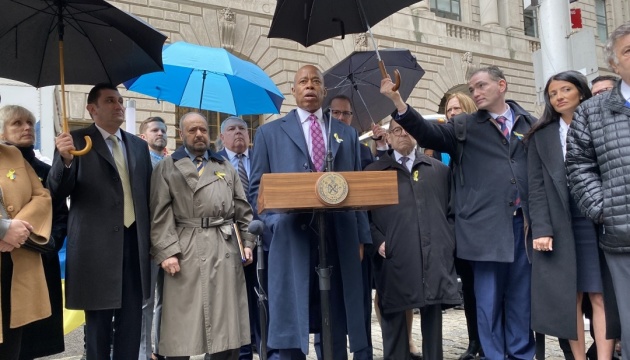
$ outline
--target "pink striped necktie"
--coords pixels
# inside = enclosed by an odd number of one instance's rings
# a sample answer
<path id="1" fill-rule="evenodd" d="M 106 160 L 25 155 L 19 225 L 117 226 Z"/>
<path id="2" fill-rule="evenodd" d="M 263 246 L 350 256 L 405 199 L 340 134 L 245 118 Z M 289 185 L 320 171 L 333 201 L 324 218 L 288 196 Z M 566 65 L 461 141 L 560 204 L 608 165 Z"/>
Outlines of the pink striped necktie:
<path id="1" fill-rule="evenodd" d="M 323 167 L 325 155 L 325 150 L 323 134 L 320 124 L 317 120 L 317 116 L 312 114 L 307 118 L 310 122 L 310 134 L 312 149 L 311 158 L 315 168 L 315 170 L 319 172 L 323 170 Z"/>
<path id="2" fill-rule="evenodd" d="M 507 118 L 503 116 L 498 116 L 495 120 L 500 126 L 500 130 L 501 132 L 508 141 L 510 140 L 509 131 L 507 124 Z"/>

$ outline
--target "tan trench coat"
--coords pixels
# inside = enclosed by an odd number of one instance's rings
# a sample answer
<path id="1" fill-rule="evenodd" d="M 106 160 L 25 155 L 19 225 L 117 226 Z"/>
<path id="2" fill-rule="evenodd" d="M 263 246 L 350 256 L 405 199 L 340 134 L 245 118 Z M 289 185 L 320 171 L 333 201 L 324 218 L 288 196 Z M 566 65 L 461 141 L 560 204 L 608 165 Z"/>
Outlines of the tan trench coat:
<path id="1" fill-rule="evenodd" d="M 0 188 L 2 189 L 3 199 L 7 212 L 11 218 L 25 220 L 33 226 L 32 238 L 37 241 L 43 243 L 47 242 L 50 235 L 52 220 L 52 209 L 50 193 L 43 187 L 39 178 L 16 147 L 0 144 Z M 11 255 L 13 263 L 13 273 L 11 291 L 11 316 L 10 327 L 15 328 L 51 316 L 51 308 L 40 254 L 21 248 L 12 250 Z M 0 326 L 0 344 L 3 340 L 2 330 Z M 10 171 L 14 176 L 12 180 L 9 175 Z M 2 320 L 0 312 L 0 324 Z"/>
<path id="2" fill-rule="evenodd" d="M 160 343 L 160 354 L 167 356 L 184 356 L 205 353 L 214 353 L 237 348 L 251 342 L 248 316 L 247 297 L 242 263 L 237 245 L 229 236 L 229 226 L 202 228 L 198 226 L 181 224 L 187 222 L 197 224 L 202 217 L 221 218 L 234 221 L 238 224 L 246 246 L 250 248 L 254 247 L 253 237 L 245 231 L 252 218 L 252 210 L 246 199 L 238 174 L 229 162 L 215 156 L 211 157 L 200 179 L 195 167 L 181 147 L 170 157 L 160 162 L 154 170 L 152 177 L 150 202 L 152 220 L 151 239 L 151 254 L 158 265 L 169 256 L 178 255 L 181 270 L 173 276 L 165 275 L 163 293 L 163 304 Z"/>

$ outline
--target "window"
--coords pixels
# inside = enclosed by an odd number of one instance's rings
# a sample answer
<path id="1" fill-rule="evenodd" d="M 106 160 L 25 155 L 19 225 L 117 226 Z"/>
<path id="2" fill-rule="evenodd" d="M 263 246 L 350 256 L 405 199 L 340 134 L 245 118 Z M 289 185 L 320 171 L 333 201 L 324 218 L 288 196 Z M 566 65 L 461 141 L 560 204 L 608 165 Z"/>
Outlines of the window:
<path id="1" fill-rule="evenodd" d="M 525 35 L 534 37 L 538 37 L 538 28 L 537 9 L 531 10 L 524 10 L 524 31 Z"/>
<path id="2" fill-rule="evenodd" d="M 222 121 L 233 115 L 223 113 L 204 110 L 201 110 L 200 113 L 205 116 L 208 121 L 209 129 L 209 136 L 211 143 L 215 150 L 220 150 L 216 148 L 216 143 L 219 138 L 220 132 L 220 128 Z M 256 130 L 260 125 L 260 119 L 259 115 L 245 115 L 240 117 L 247 123 L 250 140 L 250 147 L 253 143 L 253 138 Z M 178 148 L 183 145 L 181 138 L 179 126 L 179 119 L 188 112 L 199 112 L 198 108 L 177 107 L 176 139 L 176 145 Z"/>
<path id="3" fill-rule="evenodd" d="M 460 0 L 430 0 L 430 7 L 432 12 L 434 12 L 437 16 L 453 20 L 461 21 L 461 13 Z"/>
<path id="4" fill-rule="evenodd" d="M 607 41 L 608 35 L 607 23 L 606 14 L 606 7 L 605 0 L 595 0 L 595 7 L 597 26 L 597 31 L 600 41 L 604 42 Z"/>

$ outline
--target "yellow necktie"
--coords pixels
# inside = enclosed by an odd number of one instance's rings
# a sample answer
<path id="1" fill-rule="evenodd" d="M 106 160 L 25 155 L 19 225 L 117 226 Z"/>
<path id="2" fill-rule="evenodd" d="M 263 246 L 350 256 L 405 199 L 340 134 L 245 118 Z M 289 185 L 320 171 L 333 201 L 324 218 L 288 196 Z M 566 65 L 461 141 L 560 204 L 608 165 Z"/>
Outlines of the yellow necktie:
<path id="1" fill-rule="evenodd" d="M 112 142 L 112 153 L 119 175 L 122 184 L 124 196 L 124 223 L 125 227 L 131 226 L 135 220 L 135 214 L 132 195 L 127 166 L 119 141 L 115 135 L 110 135 L 109 138 Z"/>

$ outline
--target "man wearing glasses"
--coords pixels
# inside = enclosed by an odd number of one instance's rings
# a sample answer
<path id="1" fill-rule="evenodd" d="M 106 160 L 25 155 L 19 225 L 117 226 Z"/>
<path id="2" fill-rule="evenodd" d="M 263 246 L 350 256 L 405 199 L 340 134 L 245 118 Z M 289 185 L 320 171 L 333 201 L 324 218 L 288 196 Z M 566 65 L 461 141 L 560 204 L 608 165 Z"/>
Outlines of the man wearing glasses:
<path id="1" fill-rule="evenodd" d="M 603 75 L 599 76 L 592 80 L 592 84 L 591 91 L 593 96 L 601 94 L 612 89 L 618 79 L 618 77 L 611 75 Z"/>
<path id="2" fill-rule="evenodd" d="M 344 95 L 338 95 L 333 97 L 330 103 L 330 112 L 333 117 L 339 120 L 347 125 L 352 126 L 353 115 L 351 99 Z M 374 161 L 374 157 L 369 147 L 365 144 L 361 144 L 360 149 L 361 168 L 363 169 Z"/>

